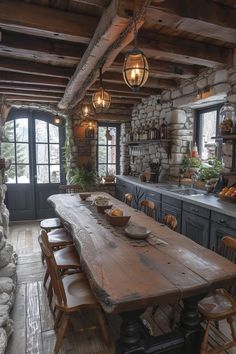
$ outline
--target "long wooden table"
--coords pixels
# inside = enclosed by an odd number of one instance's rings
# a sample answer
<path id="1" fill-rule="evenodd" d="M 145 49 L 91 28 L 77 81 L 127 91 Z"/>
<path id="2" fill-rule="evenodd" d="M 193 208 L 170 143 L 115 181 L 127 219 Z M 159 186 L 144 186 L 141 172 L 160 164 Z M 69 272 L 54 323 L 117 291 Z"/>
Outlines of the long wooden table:
<path id="1" fill-rule="evenodd" d="M 236 280 L 236 266 L 232 263 L 215 253 L 195 243 L 186 237 L 173 231 L 142 213 L 131 208 L 113 197 L 108 196 L 114 206 L 122 208 L 127 215 L 131 215 L 130 222 L 142 225 L 151 230 L 151 234 L 146 241 L 134 241 L 125 236 L 123 227 L 113 227 L 106 220 L 105 215 L 98 214 L 95 206 L 91 206 L 91 198 L 86 201 L 81 201 L 79 195 L 59 194 L 52 196 L 48 199 L 53 205 L 56 212 L 72 234 L 78 251 L 80 255 L 83 268 L 89 280 L 92 289 L 105 312 L 122 314 L 123 324 L 121 328 L 121 337 L 118 350 L 123 353 L 170 353 L 170 351 L 151 351 L 144 346 L 139 351 L 142 335 L 138 316 L 149 306 L 164 303 L 177 303 L 183 299 L 185 306 L 181 319 L 181 328 L 188 332 L 191 348 L 186 349 L 186 339 L 183 345 L 186 354 L 198 353 L 199 344 L 194 344 L 199 342 L 202 332 L 199 326 L 199 320 L 197 310 L 197 302 L 212 289 L 228 286 Z M 175 349 L 173 353 L 184 353 L 184 351 Z M 184 337 L 188 337 L 185 332 Z"/>

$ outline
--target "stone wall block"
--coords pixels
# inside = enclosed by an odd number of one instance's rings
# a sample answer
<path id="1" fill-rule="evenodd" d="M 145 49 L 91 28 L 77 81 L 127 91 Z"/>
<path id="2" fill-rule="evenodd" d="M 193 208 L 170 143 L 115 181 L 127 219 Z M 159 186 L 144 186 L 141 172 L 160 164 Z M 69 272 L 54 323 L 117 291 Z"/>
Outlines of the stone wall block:
<path id="1" fill-rule="evenodd" d="M 0 255 L 0 268 L 1 268 L 5 266 L 9 263 L 11 262 L 12 257 L 13 249 L 12 245 L 11 245 L 7 243 L 5 247 L 1 250 Z"/>
<path id="2" fill-rule="evenodd" d="M 174 123 L 180 124 L 180 123 L 184 124 L 186 121 L 186 112 L 183 110 L 176 109 L 171 112 L 171 123 L 176 124 Z"/>
<path id="3" fill-rule="evenodd" d="M 12 279 L 8 277 L 1 277 L 0 280 L 0 293 L 4 293 L 4 292 L 10 295 L 14 290 L 14 283 Z"/>
<path id="4" fill-rule="evenodd" d="M 198 89 L 202 89 L 206 87 L 208 83 L 207 80 L 207 78 L 205 77 L 203 78 L 202 78 L 196 82 L 196 85 Z"/>
<path id="5" fill-rule="evenodd" d="M 223 70 L 219 70 L 215 72 L 214 80 L 214 84 L 220 83 L 227 82 L 228 78 L 228 71 L 225 69 L 221 69 Z"/>
<path id="6" fill-rule="evenodd" d="M 7 264 L 5 267 L 0 268 L 0 277 L 11 277 L 15 276 L 16 272 L 16 265 L 12 263 Z"/>

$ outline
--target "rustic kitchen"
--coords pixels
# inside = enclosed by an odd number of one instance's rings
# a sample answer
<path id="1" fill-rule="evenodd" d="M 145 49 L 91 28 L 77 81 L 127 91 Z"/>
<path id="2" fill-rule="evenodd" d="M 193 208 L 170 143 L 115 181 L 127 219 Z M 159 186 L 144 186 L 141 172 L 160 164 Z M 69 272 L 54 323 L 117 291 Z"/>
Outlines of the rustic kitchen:
<path id="1" fill-rule="evenodd" d="M 236 292 L 236 20 L 236 4 L 234 0 L 132 0 L 0 0 L 0 295 L 0 354 L 197 354 L 236 353 Z"/>

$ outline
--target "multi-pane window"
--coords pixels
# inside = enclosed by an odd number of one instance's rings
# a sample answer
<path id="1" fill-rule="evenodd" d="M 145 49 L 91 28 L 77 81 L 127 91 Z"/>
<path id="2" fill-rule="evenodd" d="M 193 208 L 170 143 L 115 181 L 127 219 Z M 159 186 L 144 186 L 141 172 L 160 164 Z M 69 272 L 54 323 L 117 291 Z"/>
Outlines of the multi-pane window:
<path id="1" fill-rule="evenodd" d="M 6 183 L 30 183 L 30 177 L 29 154 L 29 146 L 28 123 L 28 118 L 22 118 L 12 121 L 6 122 L 5 127 L 5 134 L 9 142 L 2 143 L 1 149 L 1 153 L 6 159 L 10 159 L 12 163 L 10 168 L 7 172 L 8 179 Z"/>
<path id="2" fill-rule="evenodd" d="M 198 110 L 197 112 L 196 139 L 199 153 L 203 161 L 213 157 L 221 158 L 220 153 L 222 149 L 219 149 L 215 139 L 212 138 L 218 136 L 219 118 L 219 114 L 220 106 L 216 106 Z"/>
<path id="3" fill-rule="evenodd" d="M 101 176 L 113 174 L 119 174 L 120 170 L 120 145 L 119 147 L 120 141 L 120 125 L 116 124 L 102 124 L 98 126 L 98 144 L 97 155 L 98 175 Z M 107 138 L 110 137 L 110 139 Z"/>

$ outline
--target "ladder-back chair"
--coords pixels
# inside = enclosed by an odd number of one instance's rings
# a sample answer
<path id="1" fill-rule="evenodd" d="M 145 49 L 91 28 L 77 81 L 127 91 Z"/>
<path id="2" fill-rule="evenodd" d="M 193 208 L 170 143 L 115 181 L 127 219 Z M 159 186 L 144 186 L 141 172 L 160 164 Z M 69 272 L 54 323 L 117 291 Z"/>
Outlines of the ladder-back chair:
<path id="1" fill-rule="evenodd" d="M 203 318 L 206 322 L 205 334 L 202 342 L 200 354 L 216 354 L 224 351 L 236 346 L 236 333 L 233 324 L 233 318 L 236 314 L 236 300 L 231 293 L 224 289 L 216 289 L 213 293 L 201 300 L 198 307 L 199 311 Z M 208 351 L 208 341 L 210 326 L 212 322 L 220 321 L 221 320 L 227 320 L 230 327 L 232 336 L 232 340 L 217 346 L 217 347 Z M 220 254 L 227 258 L 231 261 L 235 263 L 236 257 L 236 241 L 233 237 L 225 236 L 221 241 L 219 250 Z M 231 291 L 235 290 L 232 287 Z"/>
<path id="2" fill-rule="evenodd" d="M 129 193 L 126 193 L 124 196 L 124 203 L 128 205 L 129 206 L 133 205 L 132 204 L 133 199 L 133 195 Z"/>
<path id="3" fill-rule="evenodd" d="M 140 207 L 142 211 L 144 211 L 145 214 L 153 218 L 154 219 L 155 219 L 156 213 L 156 206 L 154 202 L 149 200 L 144 200 L 140 202 Z"/>
<path id="4" fill-rule="evenodd" d="M 177 226 L 177 221 L 176 217 L 170 214 L 165 214 L 165 216 L 164 216 L 162 221 L 163 221 L 164 224 L 174 231 L 176 230 Z"/>

